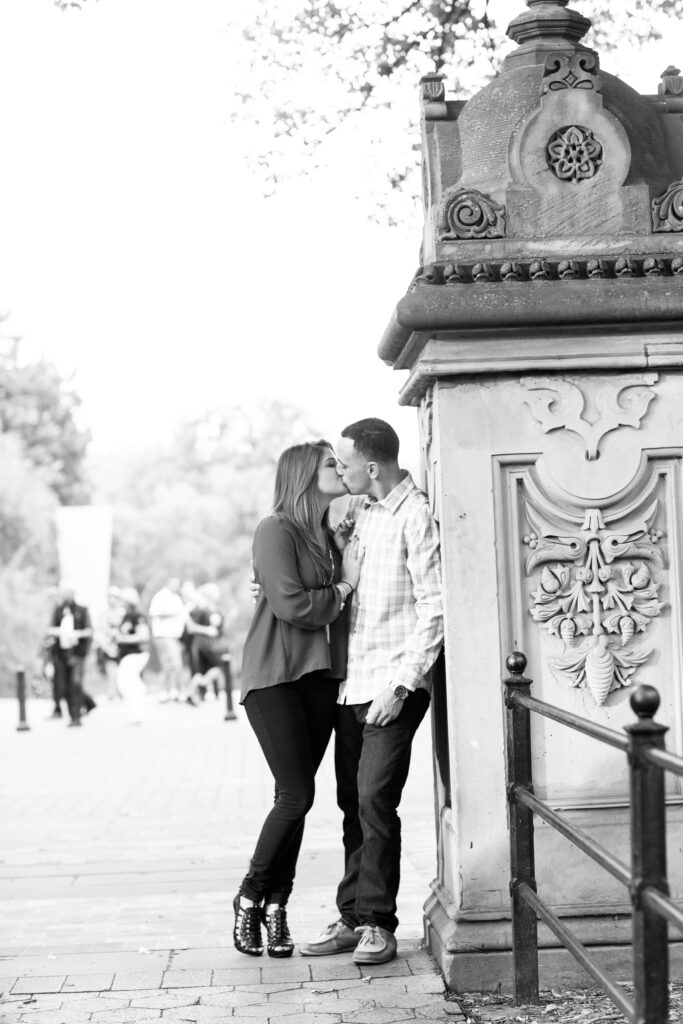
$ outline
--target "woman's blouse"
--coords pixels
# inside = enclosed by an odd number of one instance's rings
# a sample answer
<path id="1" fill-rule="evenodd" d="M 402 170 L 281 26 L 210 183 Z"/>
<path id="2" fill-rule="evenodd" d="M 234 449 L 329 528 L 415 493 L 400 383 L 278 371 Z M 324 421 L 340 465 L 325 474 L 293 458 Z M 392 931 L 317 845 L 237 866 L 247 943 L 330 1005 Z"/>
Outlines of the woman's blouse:
<path id="1" fill-rule="evenodd" d="M 241 703 L 250 691 L 298 679 L 309 672 L 321 671 L 336 679 L 344 679 L 346 670 L 347 636 L 346 608 L 340 615 L 342 600 L 337 588 L 324 582 L 319 568 L 311 556 L 308 543 L 294 524 L 281 514 L 274 514 L 263 520 L 256 530 L 253 547 L 254 572 L 261 589 L 253 619 L 243 648 Z M 330 550 L 330 571 L 333 581 L 340 580 L 341 558 L 332 544 Z"/>

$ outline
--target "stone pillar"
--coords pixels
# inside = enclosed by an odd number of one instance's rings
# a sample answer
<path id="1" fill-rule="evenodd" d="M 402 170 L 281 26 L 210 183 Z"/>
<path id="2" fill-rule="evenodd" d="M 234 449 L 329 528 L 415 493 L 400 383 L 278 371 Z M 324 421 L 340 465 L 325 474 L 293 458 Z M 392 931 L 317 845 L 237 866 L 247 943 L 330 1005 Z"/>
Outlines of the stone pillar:
<path id="1" fill-rule="evenodd" d="M 652 683 L 663 696 L 658 719 L 670 726 L 670 748 L 681 749 L 683 726 L 682 566 L 683 526 L 683 129 L 676 69 L 668 68 L 658 96 L 643 97 L 600 68 L 597 55 L 579 42 L 590 24 L 559 0 L 528 0 L 529 10 L 510 23 L 509 34 L 520 44 L 496 79 L 467 103 L 449 101 L 438 75 L 423 80 L 424 261 L 385 333 L 379 355 L 392 366 L 411 371 L 400 401 L 418 407 L 427 488 L 442 531 L 446 617 L 445 666 L 434 696 L 438 874 L 425 907 L 426 935 L 452 989 L 504 989 L 511 984 L 509 869 L 501 675 L 509 651 L 524 650 L 535 696 L 618 730 L 632 718 L 627 699 L 634 683 Z M 628 782 L 624 754 L 533 716 L 533 763 L 537 793 L 628 863 Z M 536 865 L 539 893 L 613 969 L 629 969 L 629 898 L 622 887 L 543 823 L 536 821 Z M 542 927 L 541 984 L 586 982 L 586 977 Z M 683 840 L 683 789 L 673 777 L 668 782 L 671 850 Z M 670 857 L 672 892 L 683 892 L 682 858 Z"/>

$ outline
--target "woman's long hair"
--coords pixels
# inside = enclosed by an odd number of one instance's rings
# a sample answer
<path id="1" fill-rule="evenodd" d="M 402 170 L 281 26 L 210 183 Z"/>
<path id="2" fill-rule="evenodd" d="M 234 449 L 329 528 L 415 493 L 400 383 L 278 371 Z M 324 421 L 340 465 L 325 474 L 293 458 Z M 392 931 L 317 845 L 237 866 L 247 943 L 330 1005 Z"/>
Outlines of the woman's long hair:
<path id="1" fill-rule="evenodd" d="M 330 443 L 322 439 L 316 442 L 293 445 L 282 453 L 277 464 L 275 484 L 273 514 L 281 514 L 291 521 L 303 536 L 316 567 L 320 572 L 323 586 L 332 581 L 332 567 L 328 546 L 321 547 L 315 532 L 319 508 L 316 500 L 318 471 L 321 459 L 331 448 Z M 328 529 L 326 516 L 323 524 L 327 533 Z"/>

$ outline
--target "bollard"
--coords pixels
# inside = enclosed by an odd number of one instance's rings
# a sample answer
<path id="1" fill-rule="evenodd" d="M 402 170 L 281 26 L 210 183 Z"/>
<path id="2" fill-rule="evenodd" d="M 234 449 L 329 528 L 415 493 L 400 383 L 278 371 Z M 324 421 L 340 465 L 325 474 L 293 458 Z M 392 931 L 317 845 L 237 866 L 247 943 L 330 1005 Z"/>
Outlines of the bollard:
<path id="1" fill-rule="evenodd" d="M 635 993 L 636 1019 L 640 1024 L 660 1024 L 668 1019 L 668 984 L 669 980 L 668 927 L 666 919 L 642 904 L 642 892 L 648 886 L 668 896 L 669 891 L 666 874 L 665 788 L 663 771 L 641 755 L 649 748 L 663 749 L 667 727 L 652 721 L 661 701 L 656 688 L 642 684 L 631 693 L 630 704 L 637 717 L 637 721 L 624 727 L 630 738 L 628 754 L 630 769 L 632 866 L 633 936 L 633 969 Z"/>
<path id="2" fill-rule="evenodd" d="M 16 679 L 17 697 L 19 705 L 19 722 L 17 726 L 17 731 L 29 731 L 30 727 L 26 719 L 26 687 L 25 672 L 23 667 L 18 667 L 16 671 Z"/>
<path id="3" fill-rule="evenodd" d="M 534 856 L 533 815 L 530 809 L 514 800 L 516 788 L 524 788 L 533 792 L 531 761 L 530 718 L 529 710 L 516 704 L 513 699 L 514 692 L 529 696 L 531 681 L 523 675 L 528 661 L 521 652 L 514 652 L 505 660 L 510 676 L 504 679 L 507 716 L 507 751 L 510 855 L 512 880 L 510 885 L 512 909 L 513 959 L 513 980 L 515 1004 L 537 1004 L 539 999 L 537 921 L 536 912 L 520 897 L 519 888 L 524 883 L 536 892 Z"/>
<path id="4" fill-rule="evenodd" d="M 231 657 L 226 654 L 221 657 L 222 669 L 225 682 L 226 704 L 226 712 L 223 720 L 235 720 L 237 716 L 234 710 L 232 692 Z"/>

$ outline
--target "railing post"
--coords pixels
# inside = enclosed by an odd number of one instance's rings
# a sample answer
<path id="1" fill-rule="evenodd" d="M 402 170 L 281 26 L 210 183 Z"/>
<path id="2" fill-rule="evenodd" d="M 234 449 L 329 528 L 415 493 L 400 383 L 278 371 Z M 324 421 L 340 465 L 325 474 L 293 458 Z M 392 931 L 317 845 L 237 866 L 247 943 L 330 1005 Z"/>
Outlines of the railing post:
<path id="1" fill-rule="evenodd" d="M 519 887 L 523 882 L 536 891 L 534 855 L 533 811 L 515 801 L 515 791 L 520 788 L 532 790 L 530 727 L 530 714 L 528 709 L 516 705 L 512 697 L 516 692 L 529 696 L 531 681 L 523 675 L 527 662 L 523 654 L 514 651 L 506 660 L 506 666 L 510 674 L 505 680 L 505 703 L 507 710 L 507 735 L 506 739 L 511 873 L 511 889 L 514 996 L 516 1005 L 539 1003 L 537 924 L 536 912 L 520 897 Z"/>
<path id="2" fill-rule="evenodd" d="M 226 708 L 224 720 L 235 720 L 237 716 L 234 710 L 233 702 L 232 689 L 231 656 L 228 653 L 221 656 L 221 665 L 224 678 L 226 699 Z"/>
<path id="3" fill-rule="evenodd" d="M 26 687 L 25 672 L 23 667 L 18 667 L 16 671 L 16 683 L 17 697 L 19 705 L 19 722 L 16 728 L 19 731 L 29 731 L 31 726 L 27 723 L 26 712 Z"/>
<path id="4" fill-rule="evenodd" d="M 637 1024 L 664 1024 L 668 1019 L 668 991 L 669 971 L 668 948 L 668 925 L 665 919 L 642 904 L 643 888 L 650 886 L 668 895 L 666 872 L 666 847 L 665 786 L 663 770 L 651 764 L 642 757 L 642 750 L 652 747 L 663 749 L 667 727 L 654 722 L 653 718 L 660 704 L 659 694 L 653 686 L 641 685 L 631 694 L 630 705 L 638 717 L 636 722 L 625 727 L 629 737 L 632 868 L 633 937 L 633 967 Z"/>

